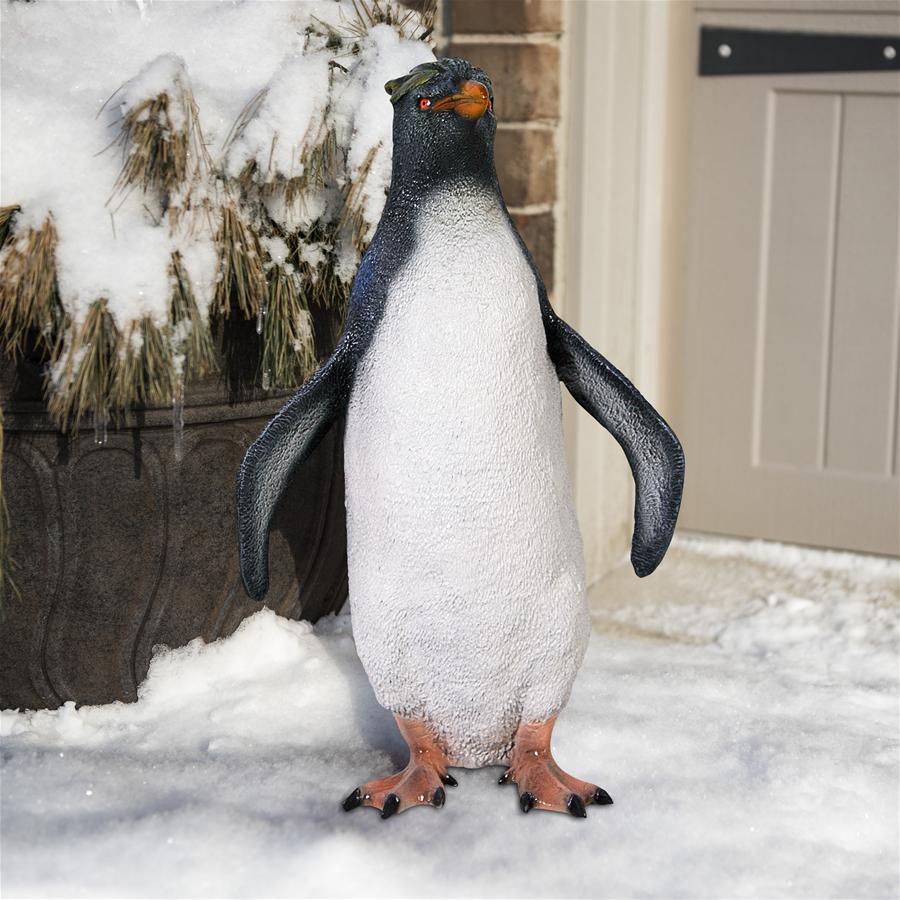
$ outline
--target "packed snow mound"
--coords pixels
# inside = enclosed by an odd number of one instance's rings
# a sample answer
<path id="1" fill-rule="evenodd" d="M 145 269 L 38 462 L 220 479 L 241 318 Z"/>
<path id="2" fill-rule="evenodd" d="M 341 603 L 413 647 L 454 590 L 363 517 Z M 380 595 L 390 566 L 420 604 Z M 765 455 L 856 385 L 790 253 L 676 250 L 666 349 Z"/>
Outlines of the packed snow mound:
<path id="1" fill-rule="evenodd" d="M 391 717 L 378 706 L 356 656 L 349 614 L 328 617 L 313 627 L 261 610 L 226 640 L 157 651 L 137 703 L 1 714 L 3 896 L 319 897 L 324 896 L 897 897 L 900 865 L 896 624 L 900 575 L 897 561 L 733 541 L 676 538 L 664 563 L 651 579 L 636 579 L 626 563 L 590 591 L 595 631 L 569 704 L 556 728 L 554 750 L 562 767 L 609 790 L 614 806 L 588 808 L 588 820 L 537 812 L 522 816 L 513 787 L 496 785 L 501 769 L 453 770 L 459 782 L 442 810 L 421 807 L 383 821 L 369 808 L 344 814 L 339 801 L 364 780 L 390 773 L 405 762 L 405 749 Z"/>
<path id="2" fill-rule="evenodd" d="M 45 710 L 2 718 L 2 737 L 29 733 L 35 730 L 55 734 L 58 741 L 72 746 L 97 747 L 119 741 L 126 734 L 146 748 L 204 750 L 222 746 L 236 739 L 262 743 L 303 741 L 298 733 L 299 711 L 316 699 L 323 700 L 323 688 L 335 703 L 343 701 L 341 669 L 329 654 L 330 644 L 321 639 L 325 633 L 348 654 L 353 654 L 348 615 L 335 617 L 329 628 L 324 622 L 317 633 L 309 623 L 283 619 L 266 608 L 244 621 L 230 638 L 207 644 L 199 638 L 179 649 L 158 648 L 136 702 L 77 708 L 71 701 L 56 711 Z M 271 698 L 270 713 L 282 712 L 283 729 L 256 734 L 254 718 L 246 716 L 247 711 L 264 712 L 260 701 L 265 694 Z M 200 704 L 204 709 L 207 720 L 185 728 Z M 210 722 L 222 727 L 210 731 Z"/>

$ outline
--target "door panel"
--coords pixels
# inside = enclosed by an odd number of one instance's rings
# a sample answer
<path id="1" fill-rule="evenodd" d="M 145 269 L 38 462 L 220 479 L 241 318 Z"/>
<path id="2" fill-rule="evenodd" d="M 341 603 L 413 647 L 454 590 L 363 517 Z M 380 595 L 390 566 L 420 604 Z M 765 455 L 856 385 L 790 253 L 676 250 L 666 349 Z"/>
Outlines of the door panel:
<path id="1" fill-rule="evenodd" d="M 900 552 L 900 482 L 898 478 L 898 366 L 900 362 L 900 77 L 895 72 L 707 77 L 695 79 L 686 358 L 681 428 L 689 462 L 682 524 L 694 529 L 893 554 Z M 876 18 L 878 28 L 896 30 L 896 19 Z M 766 27 L 780 28 L 777 14 Z"/>
<path id="2" fill-rule="evenodd" d="M 880 475 L 891 473 L 893 428 L 891 410 L 896 385 L 896 335 L 891 327 L 895 313 L 898 246 L 898 218 L 900 214 L 900 106 L 895 95 L 851 95 L 844 97 L 840 176 L 833 303 L 833 335 L 828 383 L 827 438 L 824 462 L 827 468 Z M 871 402 L 859 401 L 871 393 Z"/>
<path id="3" fill-rule="evenodd" d="M 828 305 L 822 300 L 829 295 L 834 224 L 838 150 L 835 139 L 840 119 L 840 98 L 833 95 L 774 91 L 768 98 L 765 128 L 766 160 L 763 174 L 762 245 L 759 273 L 762 287 L 759 313 L 763 326 L 759 371 L 760 411 L 754 427 L 755 464 L 781 463 L 809 468 L 817 465 L 820 459 L 820 393 L 824 364 L 827 353 Z"/>

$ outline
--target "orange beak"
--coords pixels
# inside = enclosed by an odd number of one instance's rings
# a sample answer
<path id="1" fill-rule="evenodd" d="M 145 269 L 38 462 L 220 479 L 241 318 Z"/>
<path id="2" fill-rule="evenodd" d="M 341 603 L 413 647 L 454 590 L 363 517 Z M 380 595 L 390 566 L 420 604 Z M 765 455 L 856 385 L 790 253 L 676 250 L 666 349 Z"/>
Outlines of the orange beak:
<path id="1" fill-rule="evenodd" d="M 480 118 L 491 106 L 488 90 L 484 84 L 476 81 L 468 80 L 459 84 L 457 92 L 434 103 L 431 108 L 434 111 L 454 111 L 462 117 L 473 120 Z"/>

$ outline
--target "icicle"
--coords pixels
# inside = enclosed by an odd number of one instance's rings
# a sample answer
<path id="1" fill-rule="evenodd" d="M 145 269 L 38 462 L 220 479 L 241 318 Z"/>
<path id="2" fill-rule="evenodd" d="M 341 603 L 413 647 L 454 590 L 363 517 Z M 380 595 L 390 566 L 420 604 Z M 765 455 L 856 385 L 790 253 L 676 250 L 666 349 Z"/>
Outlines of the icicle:
<path id="1" fill-rule="evenodd" d="M 108 439 L 108 426 L 106 414 L 97 410 L 94 414 L 94 441 L 96 446 L 106 446 Z"/>
<path id="2" fill-rule="evenodd" d="M 173 396 L 172 414 L 173 432 L 173 439 L 174 457 L 176 462 L 181 462 L 183 455 L 183 438 L 184 418 L 183 414 L 184 400 L 184 386 L 182 377 L 180 375 L 176 381 Z"/>
<path id="3" fill-rule="evenodd" d="M 267 311 L 267 305 L 264 300 L 260 305 L 257 318 L 256 329 L 257 334 L 262 334 L 264 321 Z"/>
<path id="4" fill-rule="evenodd" d="M 264 370 L 262 374 L 262 389 L 267 392 L 271 386 L 271 375 L 269 370 Z"/>

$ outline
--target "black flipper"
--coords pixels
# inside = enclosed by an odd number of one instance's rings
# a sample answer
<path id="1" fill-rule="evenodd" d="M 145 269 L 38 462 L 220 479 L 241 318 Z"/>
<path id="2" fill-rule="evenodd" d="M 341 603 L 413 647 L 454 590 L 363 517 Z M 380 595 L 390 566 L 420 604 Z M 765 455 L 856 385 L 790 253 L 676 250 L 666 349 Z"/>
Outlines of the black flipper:
<path id="1" fill-rule="evenodd" d="M 548 352 L 560 378 L 577 402 L 610 432 L 625 452 L 635 480 L 635 524 L 631 554 L 632 565 L 637 575 L 643 577 L 653 572 L 663 558 L 672 538 L 681 502 L 685 463 L 681 445 L 670 427 L 628 379 L 566 323 L 555 314 L 542 290 L 541 304 Z"/>
<path id="2" fill-rule="evenodd" d="M 351 344 L 346 335 L 329 359 L 298 391 L 269 424 L 247 452 L 239 470 L 237 482 L 237 510 L 241 576 L 247 593 L 253 600 L 263 600 L 268 588 L 268 530 L 277 503 L 292 473 L 310 454 L 346 405 L 354 366 Z"/>

